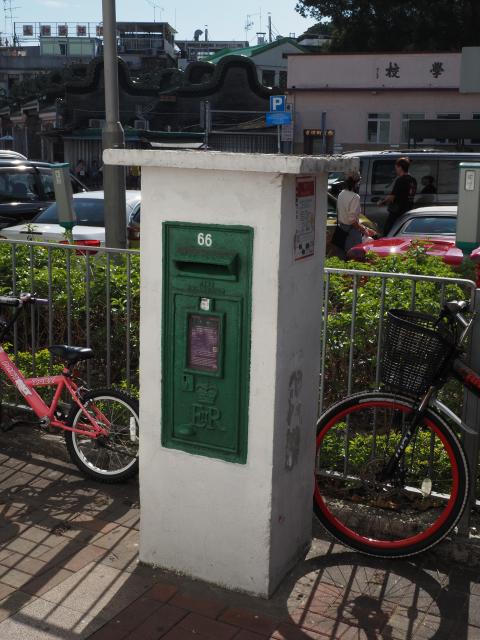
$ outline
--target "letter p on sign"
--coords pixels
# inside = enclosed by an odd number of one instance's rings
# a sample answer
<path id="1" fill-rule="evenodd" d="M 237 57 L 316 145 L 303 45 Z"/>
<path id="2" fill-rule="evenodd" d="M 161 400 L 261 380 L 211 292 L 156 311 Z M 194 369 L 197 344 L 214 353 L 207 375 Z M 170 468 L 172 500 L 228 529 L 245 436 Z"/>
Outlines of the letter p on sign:
<path id="1" fill-rule="evenodd" d="M 270 96 L 270 112 L 284 112 L 286 109 L 286 95 L 279 95 L 277 96 Z"/>

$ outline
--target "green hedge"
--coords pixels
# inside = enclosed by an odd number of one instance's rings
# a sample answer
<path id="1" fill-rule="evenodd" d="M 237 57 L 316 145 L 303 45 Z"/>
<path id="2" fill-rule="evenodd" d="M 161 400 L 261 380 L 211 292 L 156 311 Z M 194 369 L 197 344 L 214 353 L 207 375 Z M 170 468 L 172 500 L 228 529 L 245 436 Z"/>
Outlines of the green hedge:
<path id="1" fill-rule="evenodd" d="M 326 347 L 325 389 L 323 407 L 325 408 L 346 395 L 348 383 L 348 365 L 351 341 L 350 336 L 354 294 L 353 279 L 352 275 L 331 275 L 329 287 L 328 325 Z M 352 392 L 375 387 L 379 324 L 381 307 L 380 303 L 382 287 L 381 278 L 360 275 L 357 279 L 356 327 L 353 344 Z M 372 256 L 368 262 L 345 262 L 336 258 L 327 259 L 326 266 L 333 268 L 396 273 L 406 273 L 450 278 L 471 277 L 472 273 L 468 266 L 460 273 L 444 263 L 440 258 L 427 256 L 422 247 L 414 247 L 407 255 L 382 258 Z M 385 298 L 385 308 L 411 308 L 413 302 L 412 281 L 392 278 L 386 281 Z M 415 286 L 414 306 L 417 310 L 435 315 L 439 312 L 442 290 L 438 284 L 418 281 Z M 454 409 L 458 409 L 462 402 L 457 383 L 450 383 L 444 392 L 444 397 Z M 446 300 L 463 298 L 467 295 L 466 290 L 454 284 L 445 286 L 443 294 Z"/>

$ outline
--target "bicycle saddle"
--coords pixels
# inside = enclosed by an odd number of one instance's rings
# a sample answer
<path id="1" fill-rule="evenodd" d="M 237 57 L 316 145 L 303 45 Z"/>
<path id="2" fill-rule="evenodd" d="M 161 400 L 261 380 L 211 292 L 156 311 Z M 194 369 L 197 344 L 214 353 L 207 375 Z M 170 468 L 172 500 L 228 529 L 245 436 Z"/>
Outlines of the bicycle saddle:
<path id="1" fill-rule="evenodd" d="M 69 364 L 73 364 L 77 362 L 93 358 L 94 354 L 92 348 L 79 347 L 64 345 L 53 345 L 47 348 L 53 356 Z"/>

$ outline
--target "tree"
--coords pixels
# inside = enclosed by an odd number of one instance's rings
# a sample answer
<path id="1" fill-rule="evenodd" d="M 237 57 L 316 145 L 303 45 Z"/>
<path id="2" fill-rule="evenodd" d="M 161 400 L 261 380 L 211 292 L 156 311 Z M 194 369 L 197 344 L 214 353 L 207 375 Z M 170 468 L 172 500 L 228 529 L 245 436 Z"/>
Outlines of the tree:
<path id="1" fill-rule="evenodd" d="M 464 46 L 480 45 L 480 0 L 298 0 L 296 9 L 303 17 L 310 17 L 331 25 L 332 34 L 331 51 L 458 51 Z"/>

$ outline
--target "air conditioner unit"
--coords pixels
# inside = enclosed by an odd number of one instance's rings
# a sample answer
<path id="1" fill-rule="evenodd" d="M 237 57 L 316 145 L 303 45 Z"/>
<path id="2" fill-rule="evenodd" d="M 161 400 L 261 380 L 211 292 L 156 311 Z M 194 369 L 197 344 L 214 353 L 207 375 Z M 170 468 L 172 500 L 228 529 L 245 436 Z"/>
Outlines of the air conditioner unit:
<path id="1" fill-rule="evenodd" d="M 93 118 L 88 120 L 88 124 L 89 122 L 89 128 L 99 129 L 103 128 L 104 124 L 105 124 L 105 120 L 101 119 Z"/>
<path id="2" fill-rule="evenodd" d="M 140 119 L 136 119 L 138 120 L 134 120 L 134 129 L 141 130 L 149 130 L 149 122 L 146 120 Z"/>

